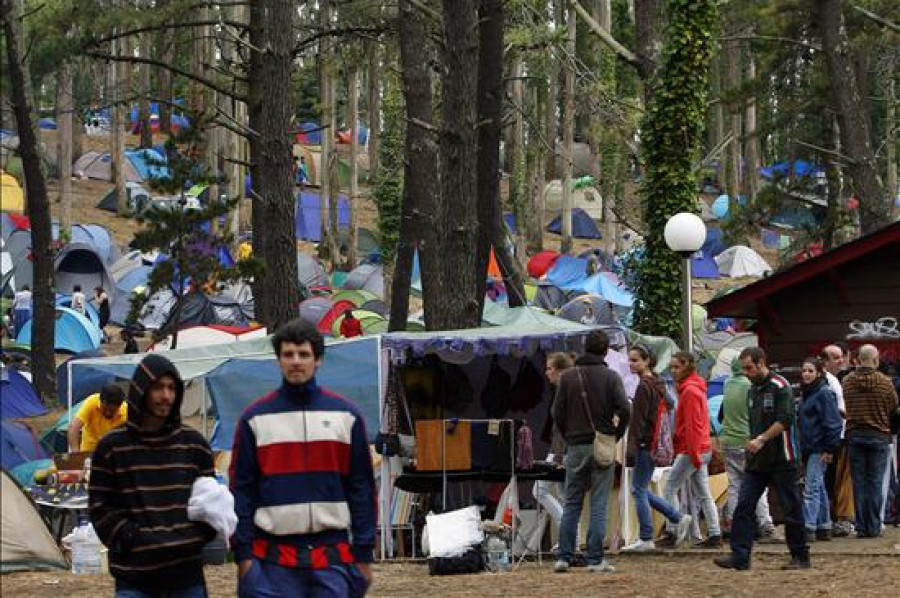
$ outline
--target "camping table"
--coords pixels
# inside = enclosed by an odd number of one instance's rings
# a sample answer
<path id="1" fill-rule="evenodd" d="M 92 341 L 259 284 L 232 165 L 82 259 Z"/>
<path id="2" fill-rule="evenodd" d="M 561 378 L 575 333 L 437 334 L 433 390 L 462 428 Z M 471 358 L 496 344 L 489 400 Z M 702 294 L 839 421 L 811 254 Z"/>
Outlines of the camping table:
<path id="1" fill-rule="evenodd" d="M 60 542 L 68 524 L 73 521 L 77 522 L 78 514 L 87 514 L 88 506 L 88 499 L 87 484 L 83 483 L 76 484 L 62 484 L 50 487 L 46 486 L 29 486 L 27 489 L 57 542 Z"/>

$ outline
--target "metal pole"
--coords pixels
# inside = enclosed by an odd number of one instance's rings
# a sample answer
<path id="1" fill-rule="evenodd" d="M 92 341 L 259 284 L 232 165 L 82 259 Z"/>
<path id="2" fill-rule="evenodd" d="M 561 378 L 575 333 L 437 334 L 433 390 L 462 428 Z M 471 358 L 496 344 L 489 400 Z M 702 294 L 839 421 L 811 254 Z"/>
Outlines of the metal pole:
<path id="1" fill-rule="evenodd" d="M 692 307 L 691 267 L 691 258 L 690 254 L 684 254 L 684 293 L 682 309 L 682 318 L 684 345 L 684 350 L 689 353 L 693 353 Z"/>

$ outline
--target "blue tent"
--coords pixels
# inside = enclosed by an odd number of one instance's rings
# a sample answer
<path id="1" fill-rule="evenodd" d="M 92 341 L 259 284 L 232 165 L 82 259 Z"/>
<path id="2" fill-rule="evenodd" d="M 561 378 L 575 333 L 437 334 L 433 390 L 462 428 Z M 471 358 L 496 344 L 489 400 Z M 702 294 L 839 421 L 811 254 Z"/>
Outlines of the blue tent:
<path id="1" fill-rule="evenodd" d="M 56 314 L 54 349 L 58 352 L 63 352 L 75 354 L 92 349 L 100 348 L 101 334 L 99 328 L 83 315 L 69 308 L 57 307 Z M 29 320 L 17 336 L 16 342 L 20 344 L 31 345 L 33 319 Z"/>
<path id="2" fill-rule="evenodd" d="M 595 223 L 583 209 L 575 207 L 572 211 L 572 232 L 574 238 L 601 239 L 601 234 Z M 561 234 L 561 215 L 553 219 L 547 228 L 550 233 Z"/>
<path id="3" fill-rule="evenodd" d="M 295 212 L 295 230 L 297 239 L 319 242 L 322 236 L 320 207 L 321 197 L 317 191 L 302 191 Z M 350 226 L 350 211 L 348 199 L 345 195 L 339 194 L 337 199 L 338 211 L 338 228 Z"/>
<path id="4" fill-rule="evenodd" d="M 717 265 L 712 254 L 702 249 L 693 255 L 691 262 L 691 273 L 693 278 L 708 279 L 720 279 L 720 274 Z"/>
<path id="5" fill-rule="evenodd" d="M 40 129 L 49 130 L 57 130 L 58 128 L 57 122 L 53 118 L 47 117 L 39 118 L 38 125 Z"/>
<path id="6" fill-rule="evenodd" d="M 300 125 L 300 130 L 305 134 L 306 138 L 311 145 L 321 145 L 322 137 L 322 131 L 320 125 L 314 122 L 305 122 Z"/>
<path id="7" fill-rule="evenodd" d="M 0 425 L 0 460 L 4 469 L 8 470 L 21 464 L 38 459 L 46 459 L 50 456 L 29 427 L 14 420 L 1 420 Z"/>
<path id="8" fill-rule="evenodd" d="M 367 337 L 361 339 L 334 343 L 327 346 L 323 362 L 317 371 L 316 378 L 318 384 L 346 398 L 360 409 L 365 420 L 368 439 L 372 443 L 379 429 L 379 393 L 378 362 L 380 358 L 377 338 Z M 270 360 L 229 360 L 208 374 L 206 378 L 207 388 L 218 417 L 218 425 L 211 443 L 216 450 L 231 450 L 236 423 L 242 411 L 252 402 L 263 394 L 279 387 L 283 378 L 274 354 Z"/>
<path id="9" fill-rule="evenodd" d="M 634 297 L 628 290 L 623 287 L 616 284 L 610 277 L 608 273 L 599 272 L 576 282 L 559 286 L 564 290 L 575 290 L 603 297 L 607 301 L 615 305 L 626 307 L 632 307 L 634 302 Z"/>
<path id="10" fill-rule="evenodd" d="M 519 234 L 516 223 L 514 214 L 510 212 L 504 212 L 503 216 L 505 224 L 506 224 L 512 234 L 516 235 Z"/>
<path id="11" fill-rule="evenodd" d="M 107 228 L 98 224 L 76 224 L 72 226 L 71 242 L 85 244 L 94 248 L 98 256 L 107 264 L 112 264 L 120 257 L 120 253 L 114 242 L 111 234 Z"/>
<path id="12" fill-rule="evenodd" d="M 99 327 L 99 315 L 97 310 L 91 302 L 87 301 L 85 304 L 85 315 L 93 324 Z M 57 293 L 55 297 L 55 306 L 60 307 L 71 308 L 72 296 L 67 294 Z M 88 298 L 91 296 L 91 290 L 86 288 Z"/>
<path id="13" fill-rule="evenodd" d="M 158 153 L 155 149 L 146 149 L 130 150 L 125 152 L 127 157 L 140 175 L 143 180 L 162 179 L 171 178 L 172 174 L 169 168 L 165 164 L 166 160 L 165 155 Z"/>
<path id="14" fill-rule="evenodd" d="M 824 174 L 824 169 L 819 165 L 802 160 L 794 160 L 777 163 L 766 167 L 761 167 L 759 170 L 760 175 L 769 180 L 779 177 L 793 176 L 798 177 L 817 177 Z"/>
<path id="15" fill-rule="evenodd" d="M 48 411 L 41 402 L 30 382 L 16 370 L 2 366 L 0 370 L 0 418 L 4 419 L 11 418 L 21 418 L 42 415 Z"/>
<path id="16" fill-rule="evenodd" d="M 153 266 L 141 265 L 127 272 L 116 281 L 116 294 L 111 304 L 110 322 L 123 326 L 131 307 L 132 294 L 135 288 L 147 286 L 150 274 L 153 270 Z"/>
<path id="17" fill-rule="evenodd" d="M 727 194 L 720 194 L 713 202 L 710 209 L 714 217 L 719 220 L 723 220 L 727 218 L 729 214 L 729 203 L 730 199 Z"/>
<path id="18" fill-rule="evenodd" d="M 587 278 L 587 268 L 588 260 L 585 258 L 579 258 L 561 254 L 551 267 L 545 274 L 543 278 L 543 282 L 560 288 L 577 286 Z"/>
<path id="19" fill-rule="evenodd" d="M 720 228 L 712 227 L 707 229 L 705 242 L 700 250 L 713 257 L 717 256 L 726 249 L 723 232 Z"/>
<path id="20" fill-rule="evenodd" d="M 77 376 L 73 372 L 72 381 L 72 400 L 73 406 L 92 394 L 98 393 L 104 385 L 112 381 L 116 377 L 107 372 L 89 368 L 83 368 L 78 370 Z M 75 355 L 71 357 L 57 367 L 56 373 L 58 400 L 59 404 L 65 406 L 67 402 L 68 392 L 68 375 L 69 363 L 84 359 L 101 357 L 105 354 L 100 350 L 89 350 Z M 123 378 L 128 378 L 133 372 L 133 367 L 122 372 Z"/>

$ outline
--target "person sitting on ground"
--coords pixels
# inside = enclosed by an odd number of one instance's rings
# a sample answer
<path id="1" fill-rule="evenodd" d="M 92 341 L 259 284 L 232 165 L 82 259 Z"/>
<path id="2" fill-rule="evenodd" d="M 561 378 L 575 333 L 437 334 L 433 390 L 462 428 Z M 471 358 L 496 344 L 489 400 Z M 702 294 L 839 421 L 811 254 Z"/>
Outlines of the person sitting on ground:
<path id="1" fill-rule="evenodd" d="M 116 385 L 111 383 L 104 386 L 100 392 L 86 398 L 69 424 L 68 435 L 69 452 L 93 452 L 102 437 L 111 430 L 125 424 L 127 420 L 127 407 L 125 403 L 125 395 L 122 389 Z"/>
<path id="2" fill-rule="evenodd" d="M 364 335 L 363 334 L 361 323 L 355 316 L 352 310 L 348 310 L 346 313 L 340 326 L 340 335 L 345 338 L 351 338 Z"/>

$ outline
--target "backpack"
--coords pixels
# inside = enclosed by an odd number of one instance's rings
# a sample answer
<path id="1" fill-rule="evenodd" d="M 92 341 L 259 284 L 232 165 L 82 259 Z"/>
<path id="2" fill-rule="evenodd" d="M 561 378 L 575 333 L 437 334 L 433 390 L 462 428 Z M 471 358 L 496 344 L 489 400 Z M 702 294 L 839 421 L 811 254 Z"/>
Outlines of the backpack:
<path id="1" fill-rule="evenodd" d="M 658 399 L 657 414 L 652 443 L 650 448 L 651 458 L 655 466 L 660 467 L 666 467 L 671 466 L 674 460 L 673 425 L 672 419 L 669 414 L 667 402 L 663 396 L 657 391 Z"/>

